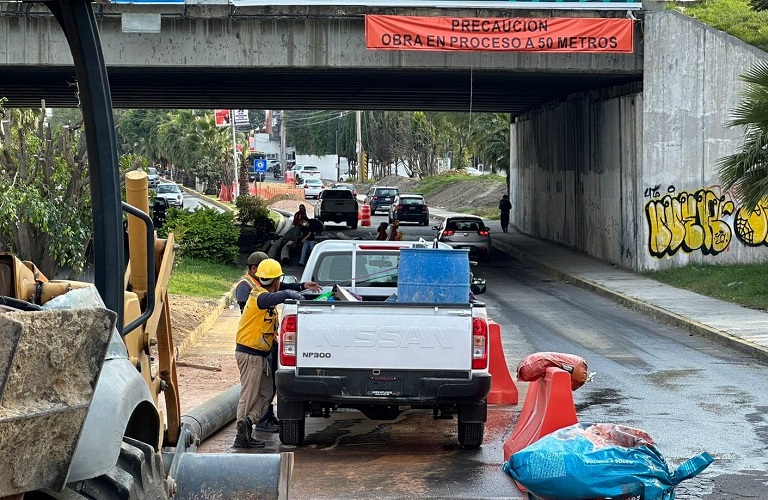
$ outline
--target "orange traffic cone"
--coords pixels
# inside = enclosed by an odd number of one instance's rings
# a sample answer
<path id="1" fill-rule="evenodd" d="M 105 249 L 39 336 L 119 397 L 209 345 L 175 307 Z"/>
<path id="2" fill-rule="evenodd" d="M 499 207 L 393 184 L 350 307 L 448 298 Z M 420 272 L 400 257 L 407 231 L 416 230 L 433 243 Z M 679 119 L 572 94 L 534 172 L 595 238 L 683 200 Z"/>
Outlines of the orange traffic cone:
<path id="1" fill-rule="evenodd" d="M 361 217 L 360 221 L 362 226 L 371 226 L 371 214 L 370 205 L 364 204 L 361 208 Z"/>
<path id="2" fill-rule="evenodd" d="M 489 320 L 488 323 L 490 339 L 489 344 L 489 370 L 492 377 L 492 383 L 491 388 L 486 401 L 491 404 L 509 404 L 514 405 L 518 404 L 518 390 L 509 371 L 503 349 L 501 338 L 500 325 L 493 321 Z"/>

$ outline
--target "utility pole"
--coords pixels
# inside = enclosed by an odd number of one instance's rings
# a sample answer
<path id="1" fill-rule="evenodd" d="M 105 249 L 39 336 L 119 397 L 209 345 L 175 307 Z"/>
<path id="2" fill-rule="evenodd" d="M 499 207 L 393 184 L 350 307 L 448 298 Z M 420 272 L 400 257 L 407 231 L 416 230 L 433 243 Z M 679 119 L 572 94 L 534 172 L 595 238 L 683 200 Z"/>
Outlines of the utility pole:
<path id="1" fill-rule="evenodd" d="M 280 110 L 280 150 L 281 170 L 284 176 L 287 172 L 286 149 L 286 140 L 285 121 L 284 110 Z"/>
<path id="2" fill-rule="evenodd" d="M 234 174 L 234 181 L 233 200 L 239 195 L 239 179 L 237 155 L 236 133 L 235 126 L 235 115 L 234 110 L 230 109 L 230 123 L 232 131 L 233 156 Z"/>
<path id="3" fill-rule="evenodd" d="M 367 179 L 362 176 L 367 173 L 367 168 L 364 168 L 362 164 L 363 160 L 362 138 L 361 123 L 361 111 L 357 110 L 356 113 L 356 138 L 357 170 L 357 174 L 358 182 L 365 182 Z"/>

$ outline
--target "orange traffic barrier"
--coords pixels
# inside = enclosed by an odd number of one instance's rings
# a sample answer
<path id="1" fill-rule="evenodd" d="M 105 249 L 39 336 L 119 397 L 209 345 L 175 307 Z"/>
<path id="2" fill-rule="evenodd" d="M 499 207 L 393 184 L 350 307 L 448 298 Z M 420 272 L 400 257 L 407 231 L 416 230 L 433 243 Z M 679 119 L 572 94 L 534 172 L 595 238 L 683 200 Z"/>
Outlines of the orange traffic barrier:
<path id="1" fill-rule="evenodd" d="M 230 185 L 225 185 L 227 184 L 222 183 L 220 189 L 219 200 L 223 202 L 232 202 L 234 198 L 234 184 Z"/>
<path id="2" fill-rule="evenodd" d="M 514 405 L 518 404 L 518 390 L 509 371 L 502 345 L 500 327 L 498 323 L 489 320 L 488 323 L 490 339 L 489 344 L 489 371 L 492 377 L 492 383 L 491 388 L 486 401 L 491 404 L 509 404 Z"/>
<path id="3" fill-rule="evenodd" d="M 287 195 L 299 198 L 304 198 L 304 192 L 301 188 L 296 188 L 291 185 L 272 183 L 252 183 L 249 187 L 249 193 L 252 195 L 259 196 L 267 200 L 279 195 Z"/>
<path id="4" fill-rule="evenodd" d="M 361 226 L 371 226 L 371 214 L 370 205 L 364 204 L 361 207 L 360 216 Z"/>
<path id="5" fill-rule="evenodd" d="M 519 418 L 511 435 L 504 444 L 504 462 L 508 461 L 510 456 L 550 433 L 565 427 L 578 423 L 573 400 L 573 395 L 571 387 L 571 374 L 559 368 L 549 367 L 544 376 L 535 381 L 530 383 Z"/>

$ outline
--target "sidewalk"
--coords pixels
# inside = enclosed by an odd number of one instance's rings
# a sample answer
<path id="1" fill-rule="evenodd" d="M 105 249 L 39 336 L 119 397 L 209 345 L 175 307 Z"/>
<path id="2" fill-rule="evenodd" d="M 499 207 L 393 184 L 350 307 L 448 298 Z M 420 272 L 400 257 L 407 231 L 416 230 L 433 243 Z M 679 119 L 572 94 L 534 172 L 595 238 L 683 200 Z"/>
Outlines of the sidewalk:
<path id="1" fill-rule="evenodd" d="M 492 228 L 492 247 L 559 279 L 592 291 L 663 322 L 738 350 L 768 362 L 768 314 L 663 284 L 551 242 L 523 235 L 513 228 L 506 234 L 497 229 L 499 222 L 487 220 L 488 225 Z M 450 215 L 460 215 L 443 210 L 430 208 L 431 215 L 438 218 L 444 218 Z"/>

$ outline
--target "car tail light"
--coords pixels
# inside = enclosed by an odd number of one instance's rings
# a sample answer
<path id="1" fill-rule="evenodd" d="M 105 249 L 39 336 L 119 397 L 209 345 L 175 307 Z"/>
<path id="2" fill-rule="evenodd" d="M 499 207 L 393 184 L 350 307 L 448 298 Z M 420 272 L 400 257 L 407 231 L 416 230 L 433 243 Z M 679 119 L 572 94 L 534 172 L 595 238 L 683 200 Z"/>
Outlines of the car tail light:
<path id="1" fill-rule="evenodd" d="M 283 366 L 296 366 L 296 343 L 297 317 L 295 314 L 285 315 L 281 322 L 280 329 L 280 364 Z"/>
<path id="2" fill-rule="evenodd" d="M 425 203 L 423 206 L 422 204 L 422 210 L 423 212 L 427 212 L 428 211 L 428 207 Z"/>
<path id="3" fill-rule="evenodd" d="M 443 236 L 451 236 L 455 234 L 455 231 L 453 230 L 444 230 L 443 232 Z"/>
<path id="4" fill-rule="evenodd" d="M 478 233 L 481 236 L 489 236 L 490 233 L 489 230 L 485 229 L 487 230 L 479 230 Z"/>
<path id="5" fill-rule="evenodd" d="M 486 321 L 481 318 L 473 318 L 473 340 L 472 363 L 472 369 L 484 369 L 488 367 L 488 326 Z"/>
<path id="6" fill-rule="evenodd" d="M 403 206 L 402 204 L 398 204 L 396 207 L 397 212 L 398 211 L 402 211 L 403 210 Z"/>

